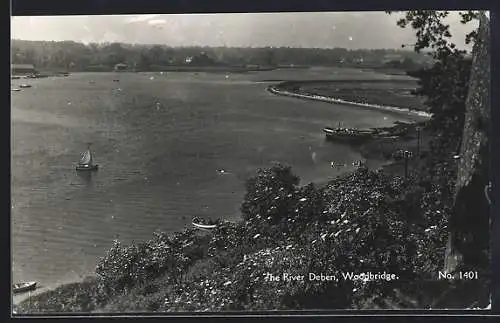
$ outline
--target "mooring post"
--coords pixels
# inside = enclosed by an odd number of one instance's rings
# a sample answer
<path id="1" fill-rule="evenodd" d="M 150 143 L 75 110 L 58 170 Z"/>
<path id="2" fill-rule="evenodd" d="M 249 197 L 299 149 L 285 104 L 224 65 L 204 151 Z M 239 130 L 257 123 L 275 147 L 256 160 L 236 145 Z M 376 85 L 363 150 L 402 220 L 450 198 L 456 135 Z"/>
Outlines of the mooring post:
<path id="1" fill-rule="evenodd" d="M 409 160 L 412 156 L 412 153 L 410 151 L 406 150 L 405 149 L 403 156 L 404 154 L 405 164 L 405 179 L 407 179 L 408 175 L 408 164 Z"/>
<path id="2" fill-rule="evenodd" d="M 421 137 L 420 139 L 421 133 L 421 129 L 420 127 L 416 127 L 417 135 L 417 158 L 421 157 L 420 156 L 420 143 Z"/>

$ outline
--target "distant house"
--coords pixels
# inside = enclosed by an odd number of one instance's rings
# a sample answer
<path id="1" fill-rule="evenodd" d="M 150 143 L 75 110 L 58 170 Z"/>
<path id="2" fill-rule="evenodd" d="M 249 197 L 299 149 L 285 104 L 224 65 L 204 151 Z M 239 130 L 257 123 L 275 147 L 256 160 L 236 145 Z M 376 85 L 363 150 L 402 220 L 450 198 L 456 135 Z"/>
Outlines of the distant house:
<path id="1" fill-rule="evenodd" d="M 11 64 L 11 74 L 14 75 L 23 75 L 34 74 L 38 73 L 38 72 L 35 67 L 31 64 Z"/>
<path id="2" fill-rule="evenodd" d="M 121 63 L 119 63 L 115 65 L 114 68 L 115 71 L 124 71 L 128 69 L 128 65 Z"/>
<path id="3" fill-rule="evenodd" d="M 185 58 L 185 62 L 186 64 L 190 64 L 193 60 L 193 56 L 189 56 Z"/>

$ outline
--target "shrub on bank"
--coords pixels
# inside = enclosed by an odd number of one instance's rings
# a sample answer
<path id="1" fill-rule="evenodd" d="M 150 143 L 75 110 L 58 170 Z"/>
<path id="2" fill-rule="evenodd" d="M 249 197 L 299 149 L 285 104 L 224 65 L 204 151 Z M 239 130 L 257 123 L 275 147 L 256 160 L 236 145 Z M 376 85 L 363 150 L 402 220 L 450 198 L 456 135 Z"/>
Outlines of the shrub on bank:
<path id="1" fill-rule="evenodd" d="M 206 243 L 203 238 L 195 235 L 196 230 L 188 229 L 169 237 L 166 233 L 154 233 L 153 239 L 142 243 L 132 243 L 131 245 L 123 247 L 119 241 L 115 241 L 113 246 L 99 262 L 96 268 L 96 272 L 107 289 L 115 293 L 127 290 L 138 284 L 158 277 L 168 272 L 170 281 L 177 282 L 181 280 L 186 269 L 199 259 L 205 256 Z"/>
<path id="2" fill-rule="evenodd" d="M 20 303 L 16 308 L 17 313 L 53 313 L 71 312 L 88 313 L 102 307 L 106 304 L 108 297 L 104 291 L 98 279 L 90 277 L 84 280 L 83 282 L 67 284 L 32 297 Z"/>

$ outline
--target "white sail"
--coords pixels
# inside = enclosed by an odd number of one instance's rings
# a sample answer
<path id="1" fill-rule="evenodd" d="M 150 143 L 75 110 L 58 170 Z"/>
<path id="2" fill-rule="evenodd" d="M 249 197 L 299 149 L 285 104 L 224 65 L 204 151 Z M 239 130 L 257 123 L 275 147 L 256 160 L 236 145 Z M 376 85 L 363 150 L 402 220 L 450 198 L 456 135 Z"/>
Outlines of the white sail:
<path id="1" fill-rule="evenodd" d="M 90 157 L 90 159 L 89 164 L 92 165 L 93 163 L 93 155 L 89 148 L 87 151 Z"/>
<path id="2" fill-rule="evenodd" d="M 92 162 L 92 156 L 90 150 L 88 150 L 84 153 L 83 153 L 79 163 L 82 165 L 90 165 Z"/>

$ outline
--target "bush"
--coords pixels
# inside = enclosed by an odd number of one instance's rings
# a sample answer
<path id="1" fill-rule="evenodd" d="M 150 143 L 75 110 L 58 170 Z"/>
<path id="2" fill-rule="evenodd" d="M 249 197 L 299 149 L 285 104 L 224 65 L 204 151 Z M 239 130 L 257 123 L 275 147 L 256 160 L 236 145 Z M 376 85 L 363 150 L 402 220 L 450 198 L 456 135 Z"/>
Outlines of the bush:
<path id="1" fill-rule="evenodd" d="M 241 208 L 243 220 L 249 224 L 260 230 L 264 230 L 270 225 L 274 225 L 279 223 L 288 216 L 293 207 L 294 195 L 300 179 L 291 171 L 291 167 L 278 164 L 269 169 L 259 169 L 257 175 L 247 180 L 246 185 L 246 193 Z"/>
<path id="2" fill-rule="evenodd" d="M 133 243 L 127 247 L 122 247 L 119 241 L 115 241 L 113 246 L 99 262 L 96 268 L 96 272 L 103 281 L 106 287 L 117 292 L 129 289 L 137 284 L 160 276 L 167 272 L 173 282 L 178 281 L 189 266 L 202 257 L 204 253 L 199 240 L 194 234 L 195 230 L 186 230 L 177 234 L 172 237 L 168 237 L 165 233 L 155 233 L 153 239 L 143 243 Z"/>

